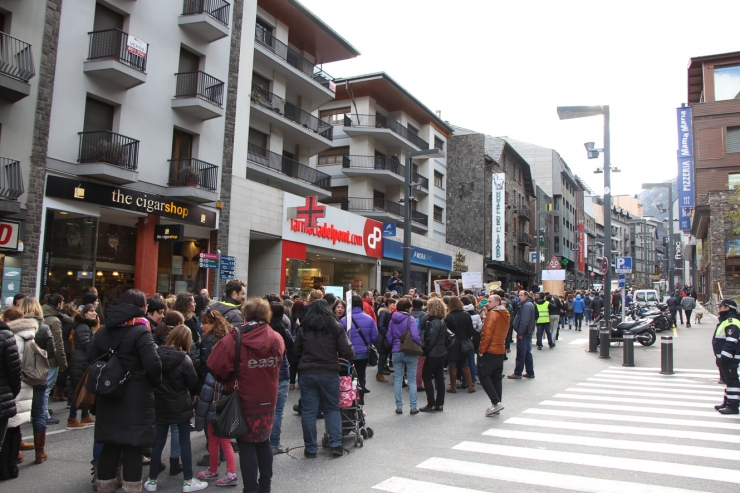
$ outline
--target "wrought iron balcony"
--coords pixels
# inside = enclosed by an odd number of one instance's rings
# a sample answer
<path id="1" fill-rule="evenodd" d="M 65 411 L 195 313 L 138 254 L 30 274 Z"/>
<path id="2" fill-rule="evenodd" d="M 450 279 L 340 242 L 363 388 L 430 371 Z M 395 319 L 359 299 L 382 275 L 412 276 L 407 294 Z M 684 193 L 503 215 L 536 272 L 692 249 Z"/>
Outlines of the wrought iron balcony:
<path id="1" fill-rule="evenodd" d="M 409 141 L 421 150 L 425 150 L 429 149 L 429 144 L 399 122 L 387 116 L 378 114 L 376 115 L 346 114 L 344 118 L 344 126 L 348 127 L 388 129 Z"/>
<path id="2" fill-rule="evenodd" d="M 0 167 L 3 171 L 0 174 L 0 199 L 15 200 L 24 193 L 24 189 L 20 162 L 9 158 L 0 157 Z"/>
<path id="3" fill-rule="evenodd" d="M 229 26 L 230 8 L 230 4 L 223 0 L 184 0 L 183 5 L 183 16 L 202 14 L 206 14 L 212 18 L 225 26 Z"/>
<path id="4" fill-rule="evenodd" d="M 212 192 L 216 192 L 217 188 L 218 166 L 193 158 L 188 158 L 184 159 L 174 159 L 170 160 L 168 187 L 193 187 Z"/>
<path id="5" fill-rule="evenodd" d="M 519 217 L 525 218 L 529 220 L 531 220 L 532 216 L 532 211 L 530 207 L 529 206 L 522 203 L 518 206 L 517 207 L 517 212 Z"/>
<path id="6" fill-rule="evenodd" d="M 35 70 L 32 52 L 31 45 L 0 31 L 0 73 L 27 82 L 35 75 Z"/>
<path id="7" fill-rule="evenodd" d="M 403 217 L 404 212 L 404 208 L 403 204 L 387 199 L 382 198 L 342 197 L 329 199 L 322 201 L 325 203 L 340 203 L 342 210 L 359 213 L 360 214 L 385 213 L 400 217 Z M 428 216 L 422 212 L 411 210 L 411 221 L 426 226 L 428 225 Z"/>
<path id="8" fill-rule="evenodd" d="M 224 89 L 224 82 L 221 81 L 201 71 L 187 72 L 176 73 L 176 92 L 175 99 L 192 98 L 201 98 L 219 107 L 223 107 Z"/>
<path id="9" fill-rule="evenodd" d="M 305 182 L 328 191 L 331 191 L 331 176 L 316 169 L 296 161 L 253 144 L 248 144 L 248 160 L 282 174 Z"/>
<path id="10" fill-rule="evenodd" d="M 255 40 L 272 52 L 278 57 L 300 71 L 319 84 L 334 92 L 333 85 L 333 77 L 321 69 L 313 62 L 304 57 L 284 43 L 280 41 L 260 25 L 255 25 Z"/>
<path id="11" fill-rule="evenodd" d="M 110 131 L 93 131 L 89 132 L 80 132 L 78 163 L 106 163 L 131 171 L 136 171 L 138 167 L 138 157 L 139 141 Z"/>
<path id="12" fill-rule="evenodd" d="M 389 171 L 403 179 L 405 175 L 405 166 L 396 159 L 386 156 L 372 156 L 350 155 L 344 155 L 343 160 L 342 167 L 346 169 L 357 169 L 372 170 Z"/>
<path id="13" fill-rule="evenodd" d="M 287 119 L 292 121 L 322 136 L 329 140 L 333 140 L 333 126 L 328 123 L 321 120 L 310 113 L 274 94 L 256 84 L 252 84 L 251 102 L 278 113 Z"/>
<path id="14" fill-rule="evenodd" d="M 89 32 L 90 39 L 88 61 L 107 60 L 115 60 L 120 62 L 141 72 L 145 72 L 148 52 L 148 43 L 143 52 L 138 52 L 134 47 L 129 45 L 129 35 L 120 29 L 109 29 L 104 30 Z"/>
<path id="15" fill-rule="evenodd" d="M 532 238 L 527 232 L 523 231 L 519 231 L 517 235 L 517 240 L 519 244 L 530 245 L 532 244 Z"/>

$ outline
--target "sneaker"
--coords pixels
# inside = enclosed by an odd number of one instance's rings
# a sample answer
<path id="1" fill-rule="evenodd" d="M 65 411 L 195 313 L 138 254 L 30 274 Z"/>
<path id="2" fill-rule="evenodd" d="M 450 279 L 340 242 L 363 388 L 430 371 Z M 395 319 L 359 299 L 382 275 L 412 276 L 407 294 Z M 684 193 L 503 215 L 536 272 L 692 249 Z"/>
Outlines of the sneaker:
<path id="1" fill-rule="evenodd" d="M 189 481 L 184 481 L 183 484 L 182 490 L 184 493 L 202 490 L 208 487 L 208 483 L 203 482 L 196 478 L 193 478 Z"/>
<path id="2" fill-rule="evenodd" d="M 517 374 L 513 373 L 515 374 L 507 375 L 507 378 L 512 379 L 522 379 L 522 375 Z"/>
<path id="3" fill-rule="evenodd" d="M 89 415 L 87 415 L 80 420 L 80 423 L 87 426 L 92 426 L 95 424 L 95 420 Z"/>
<path id="4" fill-rule="evenodd" d="M 401 415 L 403 412 L 401 408 L 397 408 L 395 411 L 396 414 Z"/>
<path id="5" fill-rule="evenodd" d="M 66 427 L 67 430 L 84 429 L 88 426 L 82 424 L 75 418 L 73 419 L 68 419 Z"/>
<path id="6" fill-rule="evenodd" d="M 147 479 L 147 480 L 143 485 L 143 486 L 146 491 L 152 492 L 156 492 L 157 490 L 157 480 Z"/>
<path id="7" fill-rule="evenodd" d="M 215 483 L 217 487 L 234 487 L 238 485 L 238 478 L 236 474 L 227 472 L 225 476 L 219 479 Z"/>
<path id="8" fill-rule="evenodd" d="M 494 415 L 498 415 L 504 408 L 501 403 L 499 403 L 495 405 L 491 404 L 487 409 L 484 416 L 488 417 Z"/>
<path id="9" fill-rule="evenodd" d="M 198 473 L 198 478 L 202 480 L 216 480 L 218 477 L 218 472 L 214 472 L 209 469 L 205 470 Z"/>

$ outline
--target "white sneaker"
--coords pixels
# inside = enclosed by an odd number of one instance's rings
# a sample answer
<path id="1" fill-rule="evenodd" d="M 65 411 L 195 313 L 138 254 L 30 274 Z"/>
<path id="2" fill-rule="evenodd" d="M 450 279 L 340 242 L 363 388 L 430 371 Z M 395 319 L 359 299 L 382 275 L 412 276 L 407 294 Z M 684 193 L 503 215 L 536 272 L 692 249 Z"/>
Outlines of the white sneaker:
<path id="1" fill-rule="evenodd" d="M 183 482 L 183 486 L 182 490 L 184 493 L 198 491 L 202 490 L 208 487 L 208 483 L 201 481 L 196 478 L 192 478 L 190 482 L 186 481 Z"/>
<path id="2" fill-rule="evenodd" d="M 498 403 L 499 404 L 493 405 L 493 404 L 488 407 L 485 413 L 486 417 L 499 414 L 501 410 L 505 409 L 504 408 L 502 404 Z"/>
<path id="3" fill-rule="evenodd" d="M 143 485 L 144 489 L 150 492 L 156 492 L 157 490 L 157 481 L 156 479 L 154 480 L 147 478 L 147 480 Z"/>

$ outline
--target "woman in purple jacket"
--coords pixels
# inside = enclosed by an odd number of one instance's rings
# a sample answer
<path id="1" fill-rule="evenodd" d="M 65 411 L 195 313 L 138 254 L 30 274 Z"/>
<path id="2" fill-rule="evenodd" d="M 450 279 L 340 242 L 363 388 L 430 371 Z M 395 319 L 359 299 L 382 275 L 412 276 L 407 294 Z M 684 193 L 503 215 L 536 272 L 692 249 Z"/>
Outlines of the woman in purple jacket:
<path id="1" fill-rule="evenodd" d="M 368 352 L 367 345 L 372 344 L 378 336 L 378 331 L 375 321 L 363 311 L 363 302 L 361 297 L 357 295 L 352 296 L 351 326 L 347 327 L 347 320 L 345 316 L 341 318 L 340 323 L 347 331 L 351 342 L 355 352 L 355 357 L 353 363 L 357 372 L 359 385 L 360 404 L 364 404 L 364 394 L 368 392 L 366 385 L 366 370 L 368 362 Z"/>
<path id="2" fill-rule="evenodd" d="M 422 345 L 416 321 L 408 312 L 413 303 L 405 298 L 401 298 L 396 305 L 397 310 L 391 317 L 386 337 L 392 348 L 392 359 L 394 370 L 394 384 L 396 407 L 396 414 L 402 414 L 403 401 L 402 394 L 402 387 L 404 371 L 408 379 L 408 383 L 410 406 L 410 414 L 414 415 L 419 413 L 417 405 L 417 397 L 416 374 L 418 362 L 418 356 L 414 356 L 401 352 L 401 337 L 406 331 L 410 331 L 411 337 L 417 344 Z"/>

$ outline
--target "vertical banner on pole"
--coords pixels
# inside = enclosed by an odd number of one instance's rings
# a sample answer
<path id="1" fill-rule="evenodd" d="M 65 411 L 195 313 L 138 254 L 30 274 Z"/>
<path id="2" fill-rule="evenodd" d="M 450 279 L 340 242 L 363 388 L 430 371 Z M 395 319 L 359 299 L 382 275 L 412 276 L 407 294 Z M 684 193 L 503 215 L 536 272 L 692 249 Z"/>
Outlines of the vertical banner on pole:
<path id="1" fill-rule="evenodd" d="M 695 207 L 694 173 L 693 152 L 693 144 L 692 111 L 690 107 L 681 107 L 677 109 L 678 149 L 677 155 L 678 161 L 678 199 L 680 226 L 681 231 L 687 231 L 691 229 L 691 222 L 689 213 L 686 209 Z"/>
<path id="2" fill-rule="evenodd" d="M 503 173 L 493 173 L 492 179 L 492 260 L 505 261 L 505 222 L 506 224 L 505 213 L 506 208 L 505 199 L 505 179 L 506 175 Z"/>

